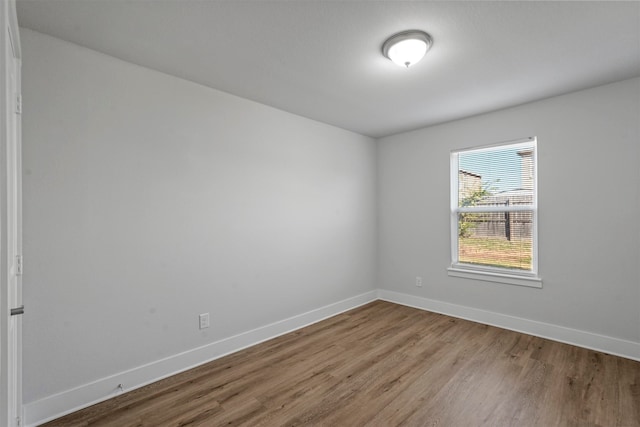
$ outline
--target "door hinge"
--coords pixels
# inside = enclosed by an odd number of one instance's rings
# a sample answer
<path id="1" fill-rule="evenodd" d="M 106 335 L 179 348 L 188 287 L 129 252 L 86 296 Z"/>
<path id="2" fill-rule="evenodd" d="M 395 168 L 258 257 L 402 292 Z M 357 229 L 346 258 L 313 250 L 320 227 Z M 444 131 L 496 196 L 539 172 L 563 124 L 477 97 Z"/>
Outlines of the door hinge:
<path id="1" fill-rule="evenodd" d="M 10 315 L 13 316 L 20 315 L 24 314 L 25 310 L 24 304 L 19 307 L 13 308 L 10 311 Z"/>
<path id="2" fill-rule="evenodd" d="M 22 114 L 22 98 L 20 94 L 19 93 L 16 97 L 16 104 L 15 113 L 18 114 Z"/>
<path id="3" fill-rule="evenodd" d="M 21 255 L 16 255 L 16 267 L 15 272 L 16 276 L 21 276 L 23 273 L 23 256 Z"/>

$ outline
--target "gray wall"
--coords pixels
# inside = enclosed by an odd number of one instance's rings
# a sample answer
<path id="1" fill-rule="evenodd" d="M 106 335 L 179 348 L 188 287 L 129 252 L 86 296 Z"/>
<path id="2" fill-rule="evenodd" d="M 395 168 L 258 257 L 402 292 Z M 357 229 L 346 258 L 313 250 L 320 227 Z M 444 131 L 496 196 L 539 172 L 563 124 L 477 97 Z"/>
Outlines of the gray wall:
<path id="1" fill-rule="evenodd" d="M 634 79 L 382 139 L 378 141 L 379 219 L 379 288 L 571 328 L 640 343 L 640 95 L 640 79 Z M 450 150 L 517 139 L 529 136 L 538 136 L 539 232 L 540 274 L 543 280 L 543 289 L 538 289 L 449 277 L 446 270 L 450 262 L 449 159 Z M 422 276 L 425 281 L 422 289 L 415 286 L 415 276 Z"/>
<path id="2" fill-rule="evenodd" d="M 24 398 L 26 403 L 123 371 L 374 289 L 376 244 L 375 181 L 375 142 L 371 139 L 146 69 L 22 28 L 24 55 L 24 167 L 24 253 L 25 257 L 24 300 L 30 314 L 24 318 Z M 212 328 L 198 331 L 198 313 L 211 312 Z"/>
<path id="3" fill-rule="evenodd" d="M 377 148 L 373 140 L 143 68 L 24 29 L 23 128 L 25 299 L 29 315 L 24 317 L 25 404 L 188 350 L 375 289 L 389 290 L 623 339 L 640 343 L 640 79 L 634 79 L 378 140 Z M 454 149 L 526 137 L 538 136 L 541 290 L 449 277 L 449 151 Z M 197 314 L 211 312 L 212 328 L 198 331 Z M 415 276 L 423 276 L 423 288 L 415 288 Z"/>

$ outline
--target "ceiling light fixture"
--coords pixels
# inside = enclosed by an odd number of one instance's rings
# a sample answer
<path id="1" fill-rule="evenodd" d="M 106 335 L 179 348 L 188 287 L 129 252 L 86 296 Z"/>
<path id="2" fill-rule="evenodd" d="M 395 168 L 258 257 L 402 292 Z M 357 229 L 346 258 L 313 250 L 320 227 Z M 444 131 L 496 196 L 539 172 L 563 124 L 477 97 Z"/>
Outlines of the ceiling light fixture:
<path id="1" fill-rule="evenodd" d="M 400 66 L 407 68 L 420 61 L 433 44 L 431 36 L 425 32 L 418 30 L 409 30 L 395 34 L 386 40 L 382 46 L 382 52 L 384 56 Z"/>

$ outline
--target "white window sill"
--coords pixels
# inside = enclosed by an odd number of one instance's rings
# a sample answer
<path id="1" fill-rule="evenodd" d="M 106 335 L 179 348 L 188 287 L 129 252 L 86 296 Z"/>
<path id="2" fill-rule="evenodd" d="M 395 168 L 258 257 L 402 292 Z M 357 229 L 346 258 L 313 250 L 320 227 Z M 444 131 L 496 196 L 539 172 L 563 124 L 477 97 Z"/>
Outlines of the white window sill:
<path id="1" fill-rule="evenodd" d="M 542 288 L 542 278 L 535 276 L 513 275 L 503 273 L 481 270 L 474 270 L 456 266 L 448 267 L 448 276 L 457 277 L 507 284 L 538 288 Z"/>

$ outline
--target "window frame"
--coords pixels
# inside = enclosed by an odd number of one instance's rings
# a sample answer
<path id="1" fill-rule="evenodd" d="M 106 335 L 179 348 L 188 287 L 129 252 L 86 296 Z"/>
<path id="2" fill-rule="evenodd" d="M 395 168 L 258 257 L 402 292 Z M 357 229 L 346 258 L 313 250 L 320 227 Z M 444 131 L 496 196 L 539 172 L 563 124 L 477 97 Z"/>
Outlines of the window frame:
<path id="1" fill-rule="evenodd" d="M 538 149 L 536 137 L 529 137 L 521 139 L 481 146 L 452 150 L 450 154 L 450 212 L 451 234 L 451 263 L 447 270 L 449 276 L 538 288 L 542 288 L 542 280 L 539 275 L 538 238 L 538 191 L 537 174 L 538 164 L 537 157 Z M 459 154 L 468 152 L 498 151 L 499 149 L 518 148 L 533 148 L 533 202 L 531 206 L 516 205 L 503 207 L 477 206 L 459 207 Z M 459 214 L 469 212 L 481 213 L 485 212 L 523 212 L 531 212 L 532 216 L 531 234 L 532 240 L 532 267 L 530 271 L 521 271 L 504 268 L 478 265 L 459 262 Z"/>

